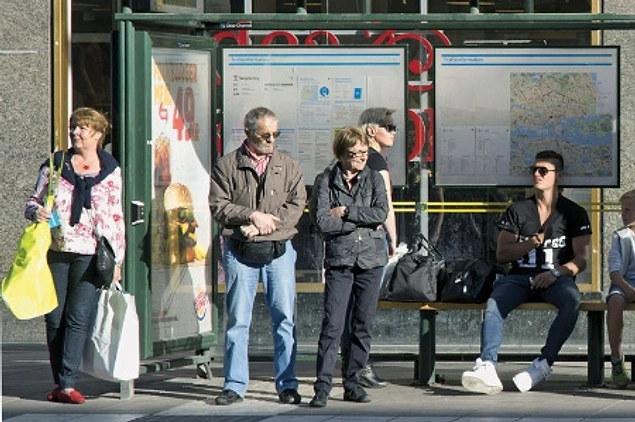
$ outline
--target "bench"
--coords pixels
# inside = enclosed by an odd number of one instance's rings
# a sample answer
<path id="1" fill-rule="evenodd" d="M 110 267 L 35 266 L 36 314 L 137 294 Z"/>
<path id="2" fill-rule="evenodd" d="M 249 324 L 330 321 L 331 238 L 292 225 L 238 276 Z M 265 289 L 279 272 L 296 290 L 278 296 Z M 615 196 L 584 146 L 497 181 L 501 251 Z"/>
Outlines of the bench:
<path id="1" fill-rule="evenodd" d="M 419 343 L 418 357 L 415 363 L 415 377 L 421 385 L 429 385 L 435 382 L 436 376 L 435 372 L 436 360 L 436 314 L 440 311 L 471 310 L 485 311 L 486 304 L 437 302 L 424 303 L 418 302 L 379 301 L 378 309 L 418 309 L 420 314 Z M 579 311 L 587 313 L 588 324 L 587 329 L 587 376 L 588 384 L 592 386 L 602 385 L 604 376 L 604 363 L 606 359 L 604 348 L 605 314 L 607 307 L 605 301 L 595 300 L 583 300 Z M 551 304 L 538 302 L 529 302 L 518 306 L 517 310 L 541 311 L 557 309 Z M 631 304 L 625 310 L 635 311 L 635 304 Z M 560 356 L 566 361 L 566 355 Z M 632 374 L 635 380 L 635 373 Z"/>

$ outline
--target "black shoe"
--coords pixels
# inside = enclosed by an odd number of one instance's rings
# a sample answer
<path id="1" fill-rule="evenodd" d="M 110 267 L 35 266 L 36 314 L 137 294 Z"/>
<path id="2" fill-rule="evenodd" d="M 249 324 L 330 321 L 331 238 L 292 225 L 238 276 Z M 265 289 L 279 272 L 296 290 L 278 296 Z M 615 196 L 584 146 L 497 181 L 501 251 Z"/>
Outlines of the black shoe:
<path id="1" fill-rule="evenodd" d="M 279 399 L 280 402 L 286 404 L 299 404 L 301 401 L 301 397 L 297 390 L 295 389 L 285 389 L 283 392 L 278 395 Z"/>
<path id="2" fill-rule="evenodd" d="M 326 406 L 328 401 L 329 395 L 325 390 L 318 390 L 310 402 L 309 405 L 311 407 L 321 408 Z"/>
<path id="3" fill-rule="evenodd" d="M 372 364 L 368 364 L 361 370 L 360 374 L 359 381 L 361 385 L 367 388 L 383 388 L 389 384 L 378 377 L 374 371 Z"/>
<path id="4" fill-rule="evenodd" d="M 371 401 L 371 397 L 367 394 L 363 387 L 357 385 L 350 389 L 345 389 L 344 395 L 343 397 L 344 401 L 348 401 L 360 403 L 367 403 Z"/>
<path id="5" fill-rule="evenodd" d="M 216 405 L 230 405 L 234 403 L 241 402 L 243 401 L 243 398 L 237 393 L 231 389 L 227 389 L 222 391 L 215 399 Z"/>

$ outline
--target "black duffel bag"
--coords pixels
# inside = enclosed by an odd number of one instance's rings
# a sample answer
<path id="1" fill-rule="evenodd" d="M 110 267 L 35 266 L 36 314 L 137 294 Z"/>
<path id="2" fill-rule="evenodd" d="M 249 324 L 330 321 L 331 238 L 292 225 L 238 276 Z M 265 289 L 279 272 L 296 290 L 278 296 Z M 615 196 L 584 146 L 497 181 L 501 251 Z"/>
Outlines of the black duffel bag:
<path id="1" fill-rule="evenodd" d="M 474 258 L 468 258 L 466 259 L 460 259 L 448 262 L 445 268 L 439 276 L 439 301 L 444 302 L 479 303 L 487 301 L 492 290 L 498 267 L 482 259 Z"/>
<path id="2" fill-rule="evenodd" d="M 432 302 L 437 301 L 438 274 L 444 267 L 444 261 L 442 256 L 421 233 L 413 246 L 397 263 L 390 279 L 383 289 L 380 295 L 381 299 L 395 301 Z"/>
<path id="3" fill-rule="evenodd" d="M 245 262 L 260 265 L 266 265 L 271 263 L 275 259 L 283 255 L 286 251 L 286 240 L 276 241 L 246 242 L 235 239 L 230 239 L 232 249 L 239 258 Z"/>

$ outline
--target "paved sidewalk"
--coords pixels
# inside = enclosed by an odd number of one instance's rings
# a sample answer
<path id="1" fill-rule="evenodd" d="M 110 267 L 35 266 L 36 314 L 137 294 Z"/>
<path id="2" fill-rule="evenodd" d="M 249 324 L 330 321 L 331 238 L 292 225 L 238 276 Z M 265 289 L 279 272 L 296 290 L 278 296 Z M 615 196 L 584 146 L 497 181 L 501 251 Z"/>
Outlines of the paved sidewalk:
<path id="1" fill-rule="evenodd" d="M 511 381 L 513 375 L 524 368 L 527 363 L 502 363 L 498 369 L 506 391 L 493 397 L 467 393 L 460 385 L 460 373 L 473 363 L 438 362 L 437 372 L 444 382 L 427 388 L 413 384 L 413 363 L 376 363 L 378 373 L 392 383 L 386 389 L 369 390 L 374 400 L 368 404 L 342 402 L 342 389 L 339 382 L 332 392 L 328 407 L 316 410 L 307 406 L 313 391 L 314 363 L 301 361 L 297 366 L 303 403 L 297 406 L 279 404 L 271 380 L 272 363 L 266 362 L 252 363 L 252 380 L 244 402 L 226 407 L 213 405 L 213 399 L 222 389 L 222 369 L 219 363 L 212 363 L 213 378 L 197 379 L 195 366 L 191 366 L 142 375 L 135 385 L 135 396 L 129 400 L 119 400 L 119 385 L 81 375 L 79 388 L 88 397 L 85 405 L 74 405 L 46 402 L 45 397 L 52 385 L 45 346 L 40 344 L 4 344 L 2 354 L 2 420 L 14 422 L 52 421 L 159 422 L 179 422 L 218 421 L 222 422 L 255 421 L 305 422 L 336 421 L 408 422 L 417 421 L 444 422 L 580 421 L 625 422 L 635 419 L 635 384 L 623 391 L 608 387 L 590 388 L 586 386 L 586 365 L 579 363 L 558 363 L 548 382 L 527 393 L 518 393 Z"/>

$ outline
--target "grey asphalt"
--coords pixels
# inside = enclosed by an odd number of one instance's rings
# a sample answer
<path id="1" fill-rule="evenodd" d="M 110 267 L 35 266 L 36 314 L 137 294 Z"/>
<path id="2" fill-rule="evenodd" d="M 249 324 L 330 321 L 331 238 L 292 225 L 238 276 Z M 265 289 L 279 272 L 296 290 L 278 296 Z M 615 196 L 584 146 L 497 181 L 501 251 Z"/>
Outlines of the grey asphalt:
<path id="1" fill-rule="evenodd" d="M 622 422 L 635 420 L 635 384 L 624 390 L 613 389 L 610 384 L 591 388 L 586 385 L 586 367 L 584 363 L 557 363 L 548 382 L 527 393 L 518 392 L 511 381 L 513 375 L 523 369 L 528 362 L 506 362 L 499 365 L 499 373 L 505 388 L 501 394 L 490 396 L 467 393 L 460 385 L 460 373 L 472 366 L 472 362 L 437 362 L 437 374 L 441 382 L 431 386 L 418 386 L 413 379 L 413 364 L 408 362 L 376 362 L 377 372 L 391 383 L 385 389 L 369 390 L 374 400 L 366 405 L 342 401 L 343 390 L 338 378 L 326 408 L 316 409 L 307 406 L 312 394 L 314 362 L 298 362 L 298 375 L 301 383 L 299 391 L 304 398 L 299 406 L 278 404 L 271 377 L 272 367 L 271 362 L 254 362 L 251 366 L 251 381 L 244 402 L 229 406 L 215 406 L 212 400 L 222 389 L 222 363 L 212 362 L 212 378 L 199 378 L 194 365 L 143 374 L 135 383 L 134 397 L 126 401 L 120 398 L 119 385 L 82 375 L 78 387 L 88 398 L 83 406 L 47 402 L 45 398 L 52 386 L 45 345 L 39 344 L 2 344 L 2 415 L 4 421 L 19 422 L 43 421 L 62 422 L 104 421 L 109 422 L 190 422 L 207 421 L 234 422 L 279 421 L 283 422 L 360 421 L 500 422 L 583 421 Z M 611 375 L 607 366 L 605 376 Z"/>

